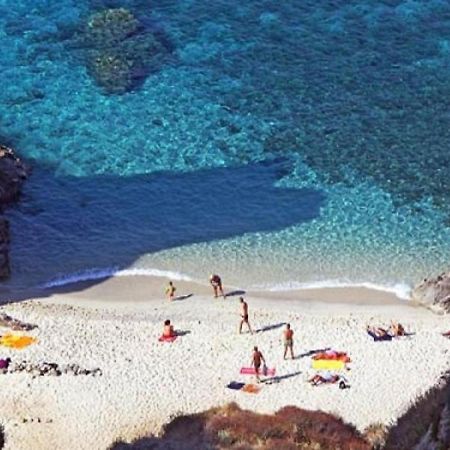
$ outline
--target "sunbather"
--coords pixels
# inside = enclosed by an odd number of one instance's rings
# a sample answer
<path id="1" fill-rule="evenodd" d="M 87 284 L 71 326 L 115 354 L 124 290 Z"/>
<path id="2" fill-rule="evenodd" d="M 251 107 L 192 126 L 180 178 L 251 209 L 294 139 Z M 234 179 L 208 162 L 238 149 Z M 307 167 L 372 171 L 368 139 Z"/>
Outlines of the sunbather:
<path id="1" fill-rule="evenodd" d="M 390 326 L 389 329 L 389 334 L 394 337 L 403 336 L 405 336 L 405 332 L 404 328 L 400 323 L 393 321 L 392 321 Z"/>
<path id="2" fill-rule="evenodd" d="M 328 372 L 327 373 L 321 374 L 315 374 L 312 378 L 308 380 L 313 386 L 317 386 L 321 384 L 328 383 L 335 383 L 339 381 L 340 377 L 339 375 Z"/>
<path id="3" fill-rule="evenodd" d="M 371 326 L 367 326 L 367 330 L 370 334 L 379 339 L 382 339 L 387 337 L 391 337 L 391 336 L 388 331 L 389 330 L 383 329 L 385 328 Z"/>
<path id="4" fill-rule="evenodd" d="M 173 325 L 171 325 L 170 320 L 165 320 L 164 325 L 163 333 L 163 337 L 172 337 L 176 335 L 175 331 L 174 330 Z"/>

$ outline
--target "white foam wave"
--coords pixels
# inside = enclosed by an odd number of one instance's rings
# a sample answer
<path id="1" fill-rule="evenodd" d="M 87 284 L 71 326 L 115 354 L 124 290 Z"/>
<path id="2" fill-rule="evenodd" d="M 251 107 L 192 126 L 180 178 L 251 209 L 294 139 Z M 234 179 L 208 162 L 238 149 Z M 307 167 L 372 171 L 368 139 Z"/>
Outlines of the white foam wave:
<path id="1" fill-rule="evenodd" d="M 41 287 L 46 288 L 58 287 L 79 282 L 103 279 L 113 277 L 142 276 L 152 276 L 169 278 L 173 280 L 182 281 L 196 281 L 188 275 L 179 272 L 150 268 L 137 268 L 121 269 L 117 267 L 111 267 L 109 268 L 94 268 L 87 270 L 76 272 L 58 277 L 47 282 Z M 397 283 L 384 285 L 368 282 L 355 282 L 340 280 L 324 280 L 313 282 L 298 282 L 294 281 L 275 284 L 268 284 L 251 286 L 250 289 L 273 292 L 284 291 L 314 289 L 329 288 L 362 287 L 375 290 L 392 293 L 401 299 L 410 300 L 411 286 L 406 283 Z"/>
<path id="2" fill-rule="evenodd" d="M 323 281 L 300 283 L 302 282 L 289 282 L 277 284 L 265 285 L 260 285 L 255 288 L 274 292 L 283 291 L 312 289 L 329 288 L 363 287 L 369 289 L 392 293 L 401 299 L 408 300 L 410 299 L 411 291 L 411 286 L 406 283 L 397 283 L 384 285 L 368 282 L 354 282 L 339 280 L 325 280 Z"/>
<path id="3" fill-rule="evenodd" d="M 113 277 L 140 276 L 149 276 L 164 277 L 181 281 L 193 281 L 190 277 L 184 274 L 177 272 L 150 268 L 148 269 L 135 268 L 125 269 L 120 269 L 117 267 L 112 267 L 108 268 L 94 268 L 61 276 L 44 283 L 43 288 L 49 288 L 62 286 L 79 282 L 95 280 Z"/>

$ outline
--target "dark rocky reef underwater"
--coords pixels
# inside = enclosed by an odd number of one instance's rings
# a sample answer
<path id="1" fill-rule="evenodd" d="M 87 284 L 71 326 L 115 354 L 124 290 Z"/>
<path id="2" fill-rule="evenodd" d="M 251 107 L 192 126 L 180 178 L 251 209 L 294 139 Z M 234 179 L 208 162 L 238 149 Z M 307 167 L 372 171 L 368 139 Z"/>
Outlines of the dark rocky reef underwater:
<path id="1" fill-rule="evenodd" d="M 21 187 L 24 181 L 27 177 L 29 171 L 25 164 L 17 157 L 12 149 L 0 144 L 0 213 L 3 212 L 4 208 L 18 199 Z M 9 244 L 10 240 L 9 229 L 9 221 L 0 216 L 0 280 L 10 277 L 9 254 Z"/>
<path id="2" fill-rule="evenodd" d="M 84 27 L 78 36 L 79 44 L 85 51 L 86 62 L 89 73 L 100 87 L 108 94 L 123 94 L 139 86 L 146 78 L 150 74 L 159 70 L 167 59 L 171 49 L 167 39 L 162 31 L 145 26 L 132 12 L 124 8 L 113 8 L 96 12 L 89 16 Z"/>

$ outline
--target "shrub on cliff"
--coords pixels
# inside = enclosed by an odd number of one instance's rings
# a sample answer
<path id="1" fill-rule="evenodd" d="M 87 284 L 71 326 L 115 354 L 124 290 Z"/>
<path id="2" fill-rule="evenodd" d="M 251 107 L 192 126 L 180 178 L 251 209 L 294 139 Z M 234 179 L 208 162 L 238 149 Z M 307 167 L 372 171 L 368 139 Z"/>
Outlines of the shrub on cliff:
<path id="1" fill-rule="evenodd" d="M 340 419 L 326 413 L 315 411 L 307 411 L 291 406 L 283 408 L 273 415 L 260 414 L 240 409 L 238 405 L 233 403 L 220 408 L 216 408 L 197 414 L 177 417 L 165 426 L 163 436 L 159 438 L 147 438 L 141 439 L 131 444 L 117 442 L 110 447 L 111 450 L 122 450 L 134 448 L 143 448 L 164 449 L 182 443 L 184 449 L 196 449 L 200 448 L 222 450 L 228 449 L 269 450 L 370 450 L 370 446 L 357 431 L 354 427 L 346 424 Z"/>
<path id="2" fill-rule="evenodd" d="M 438 385 L 432 388 L 422 396 L 416 400 L 406 412 L 388 432 L 386 441 L 385 450 L 396 450 L 434 448 L 440 450 L 445 450 L 450 448 L 450 418 L 448 417 L 450 409 L 450 372 L 443 377 Z"/>

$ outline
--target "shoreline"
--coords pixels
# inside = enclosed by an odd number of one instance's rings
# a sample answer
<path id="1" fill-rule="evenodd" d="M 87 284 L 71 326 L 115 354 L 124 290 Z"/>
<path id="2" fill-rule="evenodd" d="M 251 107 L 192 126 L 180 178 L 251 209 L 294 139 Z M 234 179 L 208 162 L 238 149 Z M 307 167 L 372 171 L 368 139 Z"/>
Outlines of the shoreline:
<path id="1" fill-rule="evenodd" d="M 349 314 L 376 315 L 412 317 L 425 317 L 432 313 L 424 307 L 397 297 L 394 293 L 363 287 L 348 287 L 298 289 L 278 291 L 246 290 L 235 287 L 228 288 L 225 284 L 224 289 L 227 298 L 226 302 L 235 301 L 242 295 L 256 307 L 272 310 L 283 310 L 301 313 L 345 315 Z M 49 303 L 60 303 L 88 308 L 111 310 L 126 310 L 130 311 L 151 309 L 158 302 L 168 303 L 163 292 L 170 278 L 161 276 L 135 276 L 111 277 L 99 283 L 82 282 L 50 289 L 47 296 L 42 301 Z M 180 280 L 173 283 L 177 288 L 177 295 L 188 295 L 195 298 L 200 296 L 214 301 L 209 284 Z"/>
<path id="2" fill-rule="evenodd" d="M 177 287 L 177 295 L 197 295 L 212 296 L 211 288 L 207 282 L 203 283 L 184 277 L 178 280 L 163 273 L 159 275 L 150 275 L 132 274 L 81 280 L 48 287 L 34 288 L 13 293 L 7 290 L 0 290 L 0 305 L 15 301 L 37 298 L 47 301 L 60 301 L 65 302 L 70 297 L 69 302 L 75 302 L 81 306 L 111 307 L 133 303 L 137 306 L 141 306 L 145 302 L 164 298 L 164 289 L 170 279 Z M 249 289 L 233 286 L 224 286 L 225 294 L 230 297 L 242 295 L 263 301 L 272 300 L 293 302 L 300 301 L 305 304 L 314 302 L 330 305 L 350 304 L 356 306 L 388 306 L 409 307 L 414 306 L 410 299 L 398 296 L 395 291 L 376 286 L 365 285 L 362 283 L 353 285 L 320 286 L 304 287 L 288 289 Z"/>

